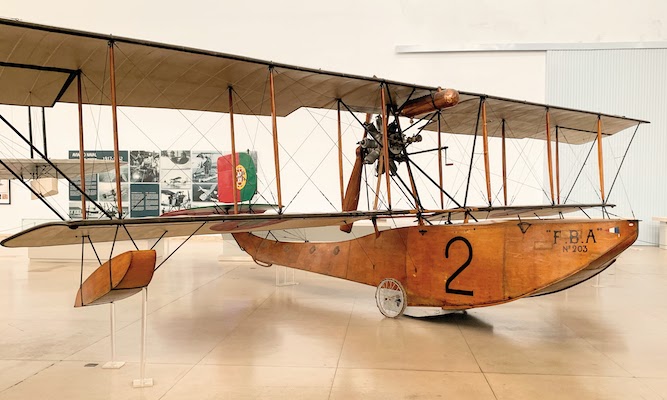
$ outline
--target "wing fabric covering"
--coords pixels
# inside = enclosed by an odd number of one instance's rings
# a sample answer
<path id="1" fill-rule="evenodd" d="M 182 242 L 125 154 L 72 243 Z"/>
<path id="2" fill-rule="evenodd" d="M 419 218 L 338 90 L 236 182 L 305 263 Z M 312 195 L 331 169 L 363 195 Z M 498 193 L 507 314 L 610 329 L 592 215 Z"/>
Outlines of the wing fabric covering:
<path id="1" fill-rule="evenodd" d="M 6 247 L 37 247 L 76 244 L 81 244 L 82 237 L 88 236 L 93 243 L 120 240 L 139 239 L 154 239 L 195 235 L 246 232 L 259 232 L 275 230 L 347 225 L 357 221 L 387 218 L 415 218 L 414 210 L 394 211 L 363 211 L 334 213 L 304 214 L 255 214 L 184 216 L 104 220 L 86 220 L 46 223 L 30 228 L 4 239 L 0 244 Z M 436 222 L 463 220 L 467 214 L 476 215 L 480 218 L 507 218 L 521 216 L 528 218 L 541 218 L 588 208 L 603 207 L 599 204 L 583 205 L 495 207 L 443 210 L 424 213 L 423 217 Z M 613 207 L 613 205 L 604 205 L 604 207 Z"/>
<path id="2" fill-rule="evenodd" d="M 77 103 L 77 86 L 71 84 L 80 70 L 86 88 L 82 100 L 84 104 L 109 105 L 108 86 L 108 54 L 110 41 L 115 47 L 117 104 L 123 106 L 229 112 L 229 102 L 223 94 L 232 86 L 236 101 L 234 107 L 235 114 L 256 115 L 271 115 L 271 106 L 266 85 L 271 70 L 274 75 L 276 116 L 284 117 L 301 108 L 337 109 L 340 102 L 354 112 L 379 114 L 382 109 L 380 90 L 386 89 L 393 105 L 413 105 L 414 101 L 432 98 L 434 106 L 440 95 L 456 91 L 428 86 L 301 67 L 198 49 L 35 24 L 12 20 L 0 19 L 0 103 L 13 105 L 52 106 L 57 102 Z M 595 140 L 597 119 L 601 118 L 603 134 L 610 135 L 646 121 L 520 101 L 470 92 L 460 92 L 458 106 L 442 109 L 443 132 L 458 134 L 475 134 L 480 100 L 484 99 L 488 110 L 488 128 L 490 136 L 499 136 L 502 121 L 506 122 L 511 137 L 545 139 L 545 112 L 549 109 L 552 128 L 562 129 L 564 141 L 574 144 Z M 406 107 L 404 115 L 417 119 L 428 108 Z M 424 129 L 437 132 L 437 123 L 430 123 Z"/>
<path id="3" fill-rule="evenodd" d="M 179 216 L 175 217 L 138 218 L 123 220 L 90 220 L 46 223 L 23 231 L 0 242 L 4 247 L 37 247 L 74 244 L 81 244 L 82 237 L 88 236 L 93 243 L 132 239 L 152 239 L 195 235 L 305 228 L 345 224 L 365 219 L 369 219 L 379 214 L 378 212 L 356 212 L 352 213 L 264 215 L 266 214 L 240 215 Z"/>
<path id="4" fill-rule="evenodd" d="M 53 178 L 61 179 L 65 177 L 58 173 L 47 161 L 40 159 L 3 159 L 2 161 L 17 175 L 24 179 Z M 50 161 L 54 164 L 69 178 L 76 178 L 80 177 L 80 163 L 78 159 L 54 159 Z M 85 159 L 85 170 L 87 175 L 110 172 L 114 170 L 114 161 L 91 159 Z M 15 177 L 8 169 L 0 164 L 0 179 L 14 179 Z"/>

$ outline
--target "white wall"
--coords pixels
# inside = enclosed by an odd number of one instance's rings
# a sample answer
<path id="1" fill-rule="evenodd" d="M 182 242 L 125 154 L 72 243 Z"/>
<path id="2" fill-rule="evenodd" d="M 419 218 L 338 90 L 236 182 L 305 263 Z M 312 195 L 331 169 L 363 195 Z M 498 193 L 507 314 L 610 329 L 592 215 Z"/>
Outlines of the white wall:
<path id="1" fill-rule="evenodd" d="M 375 75 L 391 79 L 482 92 L 535 101 L 545 101 L 545 56 L 543 52 L 505 53 L 396 54 L 396 45 L 418 45 L 532 42 L 666 41 L 667 32 L 664 27 L 667 6 L 662 2 L 645 0 L 632 3 L 617 1 L 503 1 L 368 1 L 363 2 L 344 0 L 335 2 L 287 1 L 224 2 L 211 0 L 187 3 L 172 1 L 148 2 L 118 0 L 113 2 L 67 1 L 4 1 L 0 14 L 8 18 L 220 51 L 294 64 L 364 75 Z M 212 148 L 196 132 L 211 130 L 207 137 L 222 151 L 228 150 L 227 117 L 208 113 L 178 113 L 160 110 L 123 109 L 120 121 L 120 148 Z M 338 199 L 338 189 L 335 177 L 335 158 L 326 136 L 318 130 L 313 116 L 302 112 L 300 124 L 280 121 L 281 137 L 286 148 L 293 152 L 315 130 L 297 156 L 308 175 L 325 156 L 329 167 L 321 167 L 312 178 L 332 182 L 322 188 L 328 198 Z M 60 105 L 46 112 L 49 125 L 49 153 L 51 157 L 67 157 L 66 150 L 78 147 L 75 107 Z M 27 192 L 13 183 L 13 206 L 0 207 L 1 230 L 16 230 L 22 218 L 51 217 L 47 209 L 38 203 L 29 201 Z M 86 143 L 96 143 L 86 148 L 111 149 L 109 110 L 89 106 L 86 111 Z M 256 132 L 260 140 L 256 149 L 270 157 L 267 134 L 255 121 L 248 121 L 247 135 L 240 134 L 240 148 L 248 147 Z M 331 210 L 320 194 L 307 184 L 308 192 L 300 194 L 292 208 Z M 293 196 L 306 181 L 301 170 L 291 163 L 282 170 L 289 177 L 284 197 Z M 26 130 L 25 109 L 2 107 L 2 112 L 21 129 Z M 459 166 L 446 171 L 451 182 L 460 180 L 460 172 L 468 161 L 457 159 Z M 358 127 L 346 133 L 346 154 L 352 154 Z M 445 143 L 464 152 L 469 146 L 466 138 Z M 273 172 L 271 158 L 260 159 L 268 180 Z M 536 150 L 530 152 L 540 166 L 542 155 Z M 58 201 L 66 208 L 66 189 Z M 325 121 L 331 126 L 334 117 L 325 114 Z M 0 132 L 8 141 L 7 128 L 1 127 Z M 174 140 L 184 131 L 186 135 L 174 144 Z M 492 164 L 499 165 L 498 157 L 492 157 Z M 287 164 L 287 156 L 283 153 L 281 163 Z M 434 143 L 431 137 L 424 148 Z M 493 187 L 499 188 L 497 177 Z"/>
<path id="2" fill-rule="evenodd" d="M 667 195 L 667 188 L 664 184 L 666 176 L 667 160 L 664 153 L 667 146 L 667 116 L 664 111 L 667 104 L 667 49 L 635 49 L 629 50 L 556 51 L 548 52 L 548 99 L 573 107 L 590 108 L 594 105 L 611 113 L 630 115 L 651 122 L 640 126 L 630 148 L 618 178 L 612 191 L 612 184 L 635 129 L 629 129 L 603 141 L 605 172 L 605 194 L 608 202 L 618 206 L 610 212 L 641 220 L 638 244 L 658 245 L 658 223 L 652 221 L 652 217 L 667 215 L 667 205 L 664 200 Z M 594 151 L 573 190 L 571 198 L 581 202 L 600 202 L 597 155 Z M 561 151 L 561 165 L 576 164 L 581 165 L 590 145 L 571 146 L 571 152 Z M 570 191 L 576 175 L 572 175 L 569 179 L 562 179 L 564 189 Z"/>

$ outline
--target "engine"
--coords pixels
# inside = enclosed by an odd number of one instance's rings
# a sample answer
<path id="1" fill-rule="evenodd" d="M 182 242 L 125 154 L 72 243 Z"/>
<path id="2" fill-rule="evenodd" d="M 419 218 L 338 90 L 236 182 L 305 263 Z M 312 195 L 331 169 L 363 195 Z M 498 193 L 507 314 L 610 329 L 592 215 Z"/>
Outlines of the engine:
<path id="1" fill-rule="evenodd" d="M 382 146 L 383 142 L 383 128 L 384 126 L 382 116 L 378 115 L 375 122 L 363 123 L 366 133 L 366 137 L 358 143 L 362 149 L 363 161 L 364 164 L 371 164 L 376 163 L 376 174 L 379 174 L 381 170 L 378 161 L 383 150 Z M 406 161 L 405 149 L 411 144 L 422 140 L 421 134 L 409 137 L 403 134 L 396 119 L 387 125 L 388 135 L 388 148 L 390 171 L 391 175 L 395 175 L 397 168 L 397 163 Z"/>

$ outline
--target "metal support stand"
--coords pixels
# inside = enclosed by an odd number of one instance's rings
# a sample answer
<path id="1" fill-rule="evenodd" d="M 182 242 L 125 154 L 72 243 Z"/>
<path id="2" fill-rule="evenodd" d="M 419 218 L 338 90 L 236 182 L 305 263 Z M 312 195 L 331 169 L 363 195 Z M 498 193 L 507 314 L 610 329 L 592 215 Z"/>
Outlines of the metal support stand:
<path id="1" fill-rule="evenodd" d="M 140 370 L 140 379 L 133 380 L 133 387 L 135 388 L 152 387 L 154 383 L 152 378 L 146 378 L 145 375 L 146 353 L 146 344 L 147 310 L 147 288 L 143 286 L 142 291 L 142 314 L 141 337 L 141 347 Z"/>
<path id="2" fill-rule="evenodd" d="M 287 286 L 298 285 L 298 282 L 295 282 L 295 271 L 293 268 L 289 268 L 282 266 L 276 266 L 276 272 L 275 270 L 276 278 L 276 286 L 278 287 Z M 289 274 L 288 272 L 289 269 Z"/>
<path id="3" fill-rule="evenodd" d="M 111 302 L 110 305 L 110 329 L 111 351 L 111 360 L 103 365 L 102 368 L 107 369 L 119 369 L 125 365 L 125 361 L 116 361 L 115 346 L 115 337 L 116 333 L 115 322 L 115 303 Z"/>
<path id="4" fill-rule="evenodd" d="M 602 288 L 606 286 L 600 284 L 600 275 L 601 275 L 600 273 L 596 275 L 595 284 L 592 285 L 592 287 L 597 288 Z"/>

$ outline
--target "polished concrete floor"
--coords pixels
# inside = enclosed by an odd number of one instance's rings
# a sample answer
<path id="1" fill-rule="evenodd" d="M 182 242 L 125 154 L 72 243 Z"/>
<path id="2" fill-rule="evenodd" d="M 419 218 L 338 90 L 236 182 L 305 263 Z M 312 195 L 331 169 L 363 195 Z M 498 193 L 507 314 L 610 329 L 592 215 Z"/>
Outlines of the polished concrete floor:
<path id="1" fill-rule="evenodd" d="M 72 307 L 79 280 L 78 263 L 29 263 L 24 251 L 0 249 L 0 399 L 331 399 L 667 399 L 667 251 L 648 247 L 631 248 L 601 277 L 559 294 L 424 320 L 411 318 L 384 319 L 374 305 L 374 288 L 297 271 L 298 286 L 276 287 L 274 268 L 263 268 L 248 262 L 217 262 L 220 242 L 204 241 L 189 243 L 157 272 L 149 290 L 148 317 L 147 376 L 155 379 L 153 388 L 133 389 L 132 380 L 139 377 L 141 295 L 117 303 L 117 358 L 128 363 L 118 371 L 100 368 L 110 357 L 108 305 L 76 309 Z"/>

